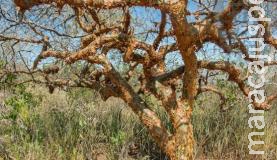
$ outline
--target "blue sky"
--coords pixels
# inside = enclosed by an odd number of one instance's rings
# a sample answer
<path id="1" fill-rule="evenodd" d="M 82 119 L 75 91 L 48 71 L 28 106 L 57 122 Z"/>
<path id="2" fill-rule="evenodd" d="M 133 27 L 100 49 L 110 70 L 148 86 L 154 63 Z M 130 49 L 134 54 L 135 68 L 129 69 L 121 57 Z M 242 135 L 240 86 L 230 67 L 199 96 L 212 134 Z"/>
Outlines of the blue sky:
<path id="1" fill-rule="evenodd" d="M 69 12 L 60 12 L 60 15 L 54 16 L 50 22 L 49 17 L 41 15 L 42 16 L 38 16 L 41 11 L 36 11 L 37 7 L 33 7 L 32 12 L 26 12 L 25 15 L 28 19 L 28 20 L 39 24 L 56 30 L 61 33 L 67 33 L 66 27 L 70 33 L 71 31 L 76 35 L 83 35 L 84 33 L 75 26 L 77 24 L 72 25 L 73 19 L 64 25 L 60 25 L 61 21 L 68 17 L 70 17 Z M 134 24 L 135 33 L 141 33 L 146 30 L 158 28 L 153 22 L 160 22 L 161 16 L 160 11 L 151 8 L 139 7 L 134 7 L 130 9 L 133 19 L 133 21 L 142 26 L 139 27 Z M 225 59 L 229 59 L 233 61 L 241 62 L 242 60 L 240 56 L 233 55 L 231 56 L 221 53 L 224 51 L 217 46 L 211 43 L 206 43 L 203 49 L 198 52 L 198 59 L 203 59 L 204 57 L 201 52 L 204 50 L 208 50 L 208 58 L 216 60 Z M 73 51 L 79 47 L 80 43 L 80 39 L 78 38 L 57 37 L 56 35 L 48 31 L 42 30 L 45 35 L 49 36 L 52 43 L 54 47 L 57 42 L 66 41 L 72 45 L 66 46 L 69 51 Z M 14 34 L 25 38 L 31 35 L 35 35 L 27 26 L 21 25 L 16 28 L 16 33 L 15 30 L 11 30 L 5 31 L 5 34 Z M 31 56 L 29 52 L 24 53 L 29 60 L 31 62 L 41 50 L 41 46 L 21 44 L 17 44 L 17 49 L 22 49 L 34 51 L 36 54 Z M 173 65 L 184 65 L 178 52 L 174 52 L 167 55 L 166 60 L 170 68 Z M 10 0 L 0 0 L 1 7 L 5 10 L 10 13 L 10 18 L 15 18 L 16 11 Z M 222 11 L 228 0 L 219 0 L 220 3 L 215 7 L 215 11 Z M 195 12 L 198 8 L 197 3 L 190 0 L 188 8 L 190 12 Z M 0 23 L 2 24 L 0 28 L 0 33 L 8 25 L 13 23 L 9 23 L 0 18 Z M 163 40 L 163 44 L 174 43 L 174 38 L 166 38 Z M 147 43 L 152 43 L 156 35 L 150 35 L 146 40 Z M 188 21 L 194 21 L 194 17 L 188 16 Z M 145 38 L 146 34 L 139 34 L 141 39 Z M 166 28 L 169 29 L 170 27 L 170 23 L 168 23 Z M 54 49 L 62 50 L 61 46 Z M 36 36 L 38 39 L 42 37 Z M 54 9 L 52 12 L 56 12 Z M 65 9 L 62 10 L 65 11 Z"/>

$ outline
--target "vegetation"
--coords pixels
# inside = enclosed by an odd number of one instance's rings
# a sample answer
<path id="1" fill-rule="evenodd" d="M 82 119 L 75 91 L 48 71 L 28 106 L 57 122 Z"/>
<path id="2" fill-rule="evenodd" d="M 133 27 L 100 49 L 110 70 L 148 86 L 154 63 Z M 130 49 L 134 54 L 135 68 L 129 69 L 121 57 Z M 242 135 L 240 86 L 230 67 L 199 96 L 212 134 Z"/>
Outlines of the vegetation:
<path id="1" fill-rule="evenodd" d="M 52 94 L 47 93 L 47 88 L 38 86 L 18 86 L 16 90 L 6 90 L 4 96 L 6 105 L 1 107 L 0 133 L 1 147 L 1 157 L 8 156 L 17 159 L 105 159 L 118 160 L 132 159 L 165 159 L 165 155 L 162 152 L 155 144 L 145 128 L 124 102 L 116 98 L 112 98 L 105 102 L 100 99 L 98 94 L 87 89 L 72 89 L 67 92 L 61 91 L 57 91 Z M 252 159 L 256 157 L 248 155 L 248 144 L 247 135 L 251 131 L 247 123 L 249 116 L 245 101 L 236 96 L 240 91 L 233 91 L 228 102 L 234 105 L 228 109 L 228 112 L 221 112 L 218 107 L 219 103 L 218 98 L 214 95 L 207 94 L 200 96 L 193 114 L 193 121 L 195 137 L 197 142 L 196 151 L 196 159 Z M 265 142 L 264 148 L 267 153 L 262 157 L 257 156 L 256 159 L 262 159 L 275 160 L 277 155 L 276 116 L 277 111 L 275 103 L 272 110 L 265 115 L 267 126 L 265 130 L 266 134 L 264 138 Z M 167 120 L 164 112 L 160 111 L 159 116 L 167 124 Z M 209 98 L 209 103 L 202 103 L 208 100 Z M 151 103 L 157 105 L 155 101 Z"/>
<path id="2" fill-rule="evenodd" d="M 252 20 L 269 15 L 274 23 L 277 18 L 275 11 L 277 2 L 246 2 L 242 0 L 205 0 L 170 0 L 166 1 L 146 0 L 107 0 L 103 1 L 87 0 L 59 0 L 55 1 L 43 0 L 0 0 L 0 41 L 1 45 L 0 60 L 0 84 L 3 104 L 1 108 L 1 130 L 0 155 L 5 159 L 162 159 L 181 160 L 204 159 L 276 159 L 276 128 L 268 124 L 276 124 L 276 103 L 275 80 L 277 39 L 275 38 L 276 24 L 265 21 Z M 248 135 L 251 131 L 266 132 L 265 145 L 256 145 L 251 148 L 266 150 L 266 155 L 248 155 Z M 249 121 L 249 106 L 256 112 L 255 116 L 266 117 L 266 128 L 261 120 L 252 127 L 254 121 Z M 268 70 L 266 74 L 261 73 L 265 66 Z M 266 61 L 270 56 L 272 61 Z M 271 111 L 265 113 L 261 110 Z M 264 78 L 268 83 L 264 84 Z M 266 95 L 262 94 L 265 89 Z"/>

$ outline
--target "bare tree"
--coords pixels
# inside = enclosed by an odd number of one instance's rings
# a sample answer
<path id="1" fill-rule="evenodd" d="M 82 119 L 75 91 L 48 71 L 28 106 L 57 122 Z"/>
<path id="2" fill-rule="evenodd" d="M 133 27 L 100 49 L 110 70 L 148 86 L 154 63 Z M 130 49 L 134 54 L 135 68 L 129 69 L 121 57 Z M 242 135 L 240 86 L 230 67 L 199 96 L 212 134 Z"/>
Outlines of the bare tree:
<path id="1" fill-rule="evenodd" d="M 7 3 L 9 9 L 1 8 L 1 30 L 0 39 L 2 46 L 8 42 L 12 52 L 8 55 L 3 52 L 6 62 L 1 71 L 1 78 L 10 73 L 24 75 L 28 78 L 19 83 L 33 82 L 47 85 L 52 93 L 56 87 L 84 87 L 98 90 L 104 100 L 112 96 L 123 99 L 139 118 L 155 141 L 171 160 L 193 159 L 193 150 L 195 142 L 193 135 L 193 128 L 191 121 L 195 100 L 200 93 L 209 91 L 219 95 L 223 106 L 225 98 L 223 93 L 210 83 L 213 75 L 208 71 L 220 71 L 228 74 L 227 80 L 236 84 L 247 97 L 251 89 L 247 82 L 247 78 L 243 68 L 227 60 L 214 60 L 208 59 L 199 60 L 198 54 L 205 49 L 211 49 L 204 44 L 212 44 L 221 50 L 216 53 L 229 57 L 233 55 L 243 55 L 242 62 L 247 63 L 255 60 L 247 50 L 251 44 L 245 40 L 252 38 L 247 32 L 248 20 L 244 19 L 247 12 L 253 5 L 242 0 L 230 0 L 225 2 L 213 0 L 89 0 L 14 0 L 15 7 L 11 3 Z M 141 95 L 153 95 L 160 101 L 172 123 L 174 130 L 169 131 L 155 112 L 145 101 Z M 158 15 L 153 17 L 153 21 L 138 23 L 134 20 L 143 15 L 134 16 L 132 12 L 135 7 L 151 8 Z M 277 40 L 272 36 L 271 23 L 267 22 L 258 22 L 265 27 L 265 32 L 262 36 L 267 44 L 277 50 Z M 114 65 L 114 61 L 109 58 L 109 54 L 115 51 L 121 54 L 123 62 L 129 69 L 122 74 Z M 184 64 L 172 70 L 167 69 L 167 56 L 171 53 L 178 53 L 182 56 L 178 60 Z M 277 98 L 277 94 L 268 96 L 266 101 L 260 104 L 254 101 L 255 108 L 266 110 L 270 108 L 270 103 Z M 130 84 L 129 80 L 134 77 L 134 72 L 139 66 L 142 70 L 136 78 L 139 84 L 135 87 Z M 25 67 L 19 68 L 12 64 L 13 59 L 20 60 Z M 59 73 L 67 67 L 72 67 L 66 75 Z M 265 62 L 265 66 L 276 65 L 277 61 Z M 264 0 L 267 5 L 273 6 L 277 3 Z M 48 67 L 41 67 L 42 61 L 46 62 Z M 255 11 L 256 17 L 263 13 Z M 22 53 L 30 53 L 25 58 Z M 138 14 L 147 14 L 145 10 Z M 145 27 L 150 22 L 152 27 Z M 254 37 L 258 37 L 262 34 L 257 33 Z M 28 61 L 32 61 L 32 68 Z M 33 55 L 38 55 L 35 59 Z"/>

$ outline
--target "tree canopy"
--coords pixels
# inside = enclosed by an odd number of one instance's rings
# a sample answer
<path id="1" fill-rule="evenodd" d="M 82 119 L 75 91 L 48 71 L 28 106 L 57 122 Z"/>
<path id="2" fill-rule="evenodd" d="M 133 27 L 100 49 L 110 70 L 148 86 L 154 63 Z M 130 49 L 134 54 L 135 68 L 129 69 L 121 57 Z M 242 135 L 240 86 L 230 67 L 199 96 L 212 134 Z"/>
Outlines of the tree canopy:
<path id="1" fill-rule="evenodd" d="M 204 92 L 212 92 L 220 96 L 221 107 L 223 111 L 226 98 L 223 92 L 214 85 L 216 79 L 223 79 L 237 85 L 247 98 L 253 89 L 247 81 L 250 74 L 247 69 L 248 64 L 258 60 L 253 55 L 269 55 L 273 60 L 264 62 L 265 66 L 276 66 L 275 52 L 277 48 L 276 29 L 276 2 L 267 0 L 259 6 L 264 8 L 266 14 L 258 10 L 248 13 L 256 5 L 247 1 L 239 0 L 220 1 L 216 0 L 111 0 L 59 0 L 55 1 L 47 0 L 20 0 L 8 1 L 2 0 L 0 17 L 1 69 L 0 74 L 1 81 L 7 83 L 9 78 L 14 75 L 21 75 L 25 78 L 16 79 L 13 83 L 27 83 L 32 82 L 48 86 L 50 93 L 57 88 L 65 89 L 69 87 L 83 87 L 97 90 L 104 100 L 110 97 L 117 97 L 123 99 L 147 128 L 150 134 L 163 151 L 172 159 L 192 159 L 194 142 L 191 119 L 195 101 L 198 95 Z M 145 101 L 142 95 L 150 95 L 159 100 L 166 111 L 175 131 L 169 131 L 151 107 Z M 276 93 L 269 93 L 266 100 L 260 104 L 250 95 L 250 99 L 255 109 L 269 110 L 271 104 L 277 97 Z M 272 21 L 250 21 L 251 15 L 253 19 L 260 17 L 269 17 Z M 261 51 L 251 51 L 251 47 L 259 48 L 266 43 L 265 49 Z M 250 41 L 254 38 L 263 38 L 262 41 Z"/>

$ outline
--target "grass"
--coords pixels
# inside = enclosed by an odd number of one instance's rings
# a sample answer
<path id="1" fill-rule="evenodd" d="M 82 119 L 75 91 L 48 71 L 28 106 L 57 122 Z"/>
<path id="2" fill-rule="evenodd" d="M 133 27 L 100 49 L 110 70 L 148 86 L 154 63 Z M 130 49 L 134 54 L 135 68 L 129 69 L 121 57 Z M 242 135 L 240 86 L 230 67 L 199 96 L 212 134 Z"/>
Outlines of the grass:
<path id="1" fill-rule="evenodd" d="M 15 159 L 26 159 L 31 160 L 44 159 L 42 160 L 61 159 L 67 160 L 84 159 L 115 160 L 120 159 L 124 160 L 133 159 L 166 159 L 165 155 L 162 153 L 149 136 L 146 129 L 140 124 L 137 118 L 126 105 L 122 100 L 112 98 L 105 102 L 101 101 L 95 92 L 84 89 L 79 89 L 69 90 L 69 92 L 57 91 L 52 94 L 48 94 L 46 89 L 41 87 L 36 86 L 34 90 L 30 90 L 32 87 L 22 89 L 14 94 L 8 94 L 6 101 L 12 104 L 1 108 L 0 133 L 0 143 L 11 157 Z M 197 142 L 196 151 L 196 159 L 266 159 L 273 160 L 277 159 L 277 140 L 276 136 L 277 132 L 277 121 L 275 116 L 277 113 L 276 104 L 271 111 L 265 114 L 266 122 L 265 135 L 263 138 L 265 142 L 264 149 L 267 153 L 263 156 L 253 157 L 248 154 L 248 141 L 247 136 L 251 131 L 247 123 L 249 117 L 246 100 L 242 99 L 232 99 L 232 106 L 225 112 L 221 112 L 218 107 L 219 101 L 214 95 L 204 94 L 199 99 L 193 114 L 193 121 L 195 137 Z M 159 114 L 170 129 L 165 113 L 159 109 Z M 158 109 L 158 103 L 150 99 L 153 108 Z"/>

